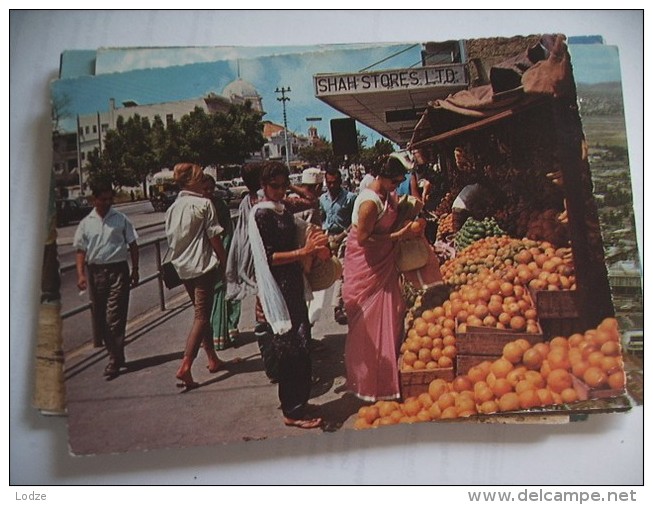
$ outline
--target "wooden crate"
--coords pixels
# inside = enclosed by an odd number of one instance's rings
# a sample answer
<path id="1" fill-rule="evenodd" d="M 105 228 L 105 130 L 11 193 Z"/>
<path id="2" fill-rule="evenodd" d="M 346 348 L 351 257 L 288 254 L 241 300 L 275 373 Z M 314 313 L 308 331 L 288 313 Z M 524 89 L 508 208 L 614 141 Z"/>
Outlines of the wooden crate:
<path id="1" fill-rule="evenodd" d="M 398 362 L 400 378 L 401 394 L 403 399 L 413 396 L 417 396 L 422 393 L 428 392 L 428 387 L 431 381 L 439 378 L 449 382 L 454 379 L 454 367 L 430 370 L 402 371 L 402 366 L 401 357 Z"/>
<path id="2" fill-rule="evenodd" d="M 493 356 L 501 355 L 503 351 L 503 347 L 509 342 L 519 339 L 525 339 L 532 345 L 545 340 L 544 335 L 538 324 L 539 333 L 532 333 L 520 332 L 512 330 L 469 326 L 468 325 L 465 332 L 456 331 L 456 349 L 458 354 Z"/>
<path id="3" fill-rule="evenodd" d="M 559 290 L 555 291 L 535 290 L 528 288 L 538 314 L 538 318 L 543 319 L 574 318 L 579 318 L 577 298 L 578 294 L 576 290 Z"/>
<path id="4" fill-rule="evenodd" d="M 544 333 L 546 341 L 558 336 L 568 337 L 575 333 L 584 333 L 587 329 L 578 317 L 572 318 L 539 318 L 539 323 Z"/>
<path id="5" fill-rule="evenodd" d="M 470 368 L 479 364 L 484 361 L 493 361 L 501 357 L 501 354 L 495 355 L 462 354 L 457 354 L 456 359 L 456 367 L 455 371 L 457 376 L 467 374 Z"/>

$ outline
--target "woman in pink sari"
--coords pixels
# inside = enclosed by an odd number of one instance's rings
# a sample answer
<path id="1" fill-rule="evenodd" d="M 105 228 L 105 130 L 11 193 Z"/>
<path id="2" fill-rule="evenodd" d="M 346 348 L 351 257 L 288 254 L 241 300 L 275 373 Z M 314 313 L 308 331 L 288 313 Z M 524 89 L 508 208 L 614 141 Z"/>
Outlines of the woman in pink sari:
<path id="1" fill-rule="evenodd" d="M 382 166 L 379 174 L 369 187 L 361 191 L 355 203 L 344 263 L 343 297 L 348 318 L 349 329 L 345 346 L 345 361 L 347 376 L 347 389 L 361 399 L 368 401 L 400 398 L 400 392 L 397 362 L 397 355 L 402 332 L 405 307 L 401 289 L 399 273 L 395 265 L 395 246 L 398 240 L 412 234 L 409 224 L 398 223 L 396 186 L 404 181 L 406 169 L 396 158 L 390 157 Z"/>

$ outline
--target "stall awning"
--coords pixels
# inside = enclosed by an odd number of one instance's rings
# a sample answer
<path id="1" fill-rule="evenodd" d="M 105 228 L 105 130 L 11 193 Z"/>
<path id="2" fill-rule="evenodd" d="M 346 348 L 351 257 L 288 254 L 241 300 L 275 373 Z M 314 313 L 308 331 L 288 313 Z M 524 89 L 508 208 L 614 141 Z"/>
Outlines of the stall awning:
<path id="1" fill-rule="evenodd" d="M 573 78 L 564 36 L 544 36 L 538 45 L 529 49 L 520 55 L 492 68 L 490 74 L 490 84 L 460 91 L 445 98 L 431 101 L 415 128 L 410 141 L 410 148 L 418 148 L 425 144 L 438 142 L 473 129 L 477 129 L 506 118 L 540 104 L 552 97 L 568 96 L 574 92 Z"/>

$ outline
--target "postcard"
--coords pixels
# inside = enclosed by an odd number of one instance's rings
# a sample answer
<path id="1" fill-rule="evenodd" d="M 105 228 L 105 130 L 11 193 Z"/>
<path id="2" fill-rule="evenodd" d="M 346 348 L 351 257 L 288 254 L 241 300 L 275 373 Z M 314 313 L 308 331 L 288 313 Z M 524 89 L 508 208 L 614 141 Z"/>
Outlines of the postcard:
<path id="1" fill-rule="evenodd" d="M 553 423 L 577 421 L 594 414 L 624 412 L 643 402 L 643 313 L 640 263 L 635 234 L 618 52 L 600 38 L 540 34 L 520 37 L 327 46 L 226 48 L 117 48 L 65 53 L 60 78 L 51 83 L 53 118 L 53 163 L 50 234 L 45 250 L 35 406 L 44 412 L 67 415 L 70 451 L 77 455 L 127 452 L 323 434 L 330 431 L 388 429 L 403 423 Z M 238 298 L 218 273 L 207 291 L 200 283 L 218 262 L 211 253 L 184 264 L 178 241 L 190 228 L 171 224 L 189 201 L 220 221 L 223 261 L 246 252 L 256 266 L 248 272 L 251 289 Z M 318 233 L 302 245 L 279 216 L 289 216 L 297 203 L 313 208 Z M 267 203 L 257 206 L 250 220 L 243 217 L 259 197 L 246 184 L 252 166 L 281 180 L 261 179 Z M 179 174 L 197 168 L 214 180 L 213 202 Z M 210 339 L 193 332 L 207 321 L 197 294 L 210 292 Z M 168 254 L 184 283 L 166 286 L 163 273 Z M 303 272 L 315 282 L 309 295 L 289 272 Z M 249 247 L 251 239 L 269 251 L 269 265 Z M 278 305 L 288 308 L 289 325 L 274 315 Z M 293 184 L 288 196 L 273 192 L 279 184 Z M 310 261 L 300 264 L 287 257 L 295 254 Z"/>

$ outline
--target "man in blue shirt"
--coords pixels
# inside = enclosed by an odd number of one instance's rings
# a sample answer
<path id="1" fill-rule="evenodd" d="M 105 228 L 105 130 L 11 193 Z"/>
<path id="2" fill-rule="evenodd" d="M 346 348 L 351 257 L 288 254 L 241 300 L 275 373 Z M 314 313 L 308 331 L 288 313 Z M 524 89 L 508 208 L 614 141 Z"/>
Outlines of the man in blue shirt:
<path id="1" fill-rule="evenodd" d="M 347 233 L 351 225 L 352 215 L 356 194 L 342 188 L 342 173 L 337 169 L 328 169 L 325 174 L 325 183 L 328 191 L 321 195 L 319 201 L 322 218 L 322 229 L 327 233 L 331 250 L 343 261 Z M 345 325 L 347 321 L 344 309 L 341 290 L 343 281 L 338 281 L 334 293 L 334 314 L 336 321 Z"/>

